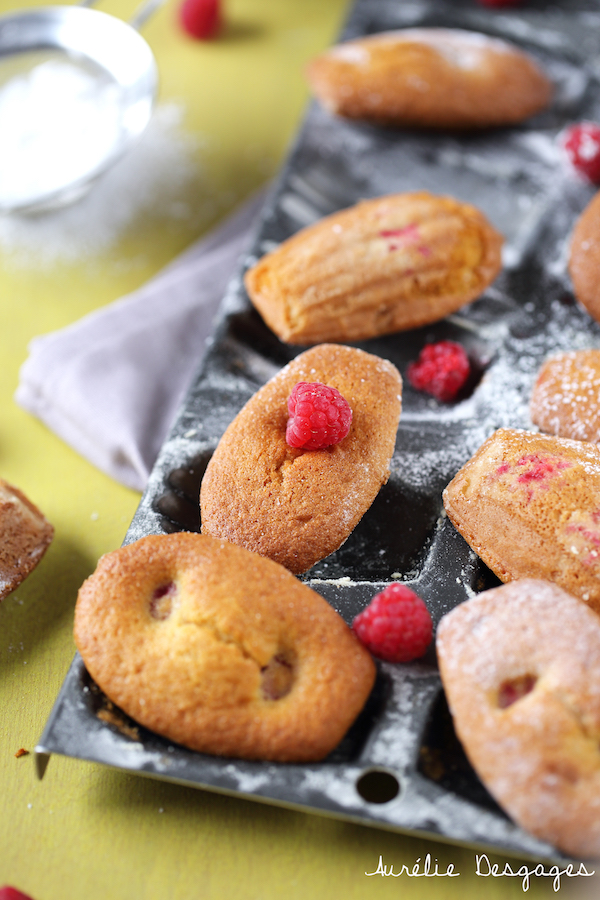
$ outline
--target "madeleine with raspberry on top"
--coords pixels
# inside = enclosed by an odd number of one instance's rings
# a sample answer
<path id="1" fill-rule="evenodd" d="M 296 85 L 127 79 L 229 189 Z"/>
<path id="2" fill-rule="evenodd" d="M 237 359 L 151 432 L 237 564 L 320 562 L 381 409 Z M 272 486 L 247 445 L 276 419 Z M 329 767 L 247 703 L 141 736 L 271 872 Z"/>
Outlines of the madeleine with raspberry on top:
<path id="1" fill-rule="evenodd" d="M 254 395 L 229 426 L 218 445 L 203 477 L 200 500 L 203 533 L 233 542 L 278 562 L 297 575 L 336 550 L 352 532 L 387 480 L 401 409 L 402 379 L 396 368 L 388 361 L 353 347 L 323 344 L 302 353 Z"/>

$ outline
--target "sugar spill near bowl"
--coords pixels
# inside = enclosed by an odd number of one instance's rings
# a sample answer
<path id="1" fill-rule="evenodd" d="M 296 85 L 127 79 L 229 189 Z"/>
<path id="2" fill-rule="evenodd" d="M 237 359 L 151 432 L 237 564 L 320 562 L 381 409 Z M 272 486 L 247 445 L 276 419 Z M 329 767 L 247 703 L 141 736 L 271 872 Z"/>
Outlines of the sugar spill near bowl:
<path id="1" fill-rule="evenodd" d="M 97 177 L 114 163 L 144 131 L 152 114 L 158 83 L 156 64 L 149 46 L 132 26 L 103 13 L 79 7 L 50 7 L 2 17 L 0 23 L 0 211 L 7 213 L 37 213 L 62 206 L 75 200 L 87 191 Z"/>

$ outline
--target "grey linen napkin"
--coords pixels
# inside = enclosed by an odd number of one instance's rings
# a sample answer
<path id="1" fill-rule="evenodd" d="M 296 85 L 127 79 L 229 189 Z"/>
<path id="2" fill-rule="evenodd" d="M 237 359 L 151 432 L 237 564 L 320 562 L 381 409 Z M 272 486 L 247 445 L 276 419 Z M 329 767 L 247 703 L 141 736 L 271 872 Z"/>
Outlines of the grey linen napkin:
<path id="1" fill-rule="evenodd" d="M 183 395 L 201 360 L 213 326 L 214 316 L 241 254 L 248 248 L 253 226 L 264 201 L 263 190 L 248 201 L 212 233 L 192 246 L 142 288 L 54 333 L 34 338 L 29 347 L 29 356 L 21 368 L 15 402 L 45 423 L 49 428 L 100 469 L 132 489 L 142 490 Z"/>

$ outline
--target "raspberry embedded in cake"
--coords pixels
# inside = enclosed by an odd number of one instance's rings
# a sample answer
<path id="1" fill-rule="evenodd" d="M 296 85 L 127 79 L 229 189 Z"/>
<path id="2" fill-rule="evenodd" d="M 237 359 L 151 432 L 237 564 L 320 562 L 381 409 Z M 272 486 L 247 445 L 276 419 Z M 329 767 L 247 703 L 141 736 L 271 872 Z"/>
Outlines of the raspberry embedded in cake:
<path id="1" fill-rule="evenodd" d="M 293 387 L 288 402 L 289 417 L 286 429 L 286 442 L 292 447 L 308 450 L 316 450 L 323 449 L 341 442 L 348 435 L 352 419 L 352 411 L 349 404 L 337 389 L 319 382 L 300 382 Z"/>
<path id="2" fill-rule="evenodd" d="M 562 540 L 563 545 L 569 549 L 570 553 L 578 557 L 582 564 L 587 567 L 592 566 L 597 566 L 600 560 L 600 511 L 596 510 L 588 513 L 578 510 L 573 512 L 564 528 L 564 536 Z"/>
<path id="3" fill-rule="evenodd" d="M 415 223 L 401 228 L 386 229 L 379 232 L 379 237 L 386 239 L 388 252 L 391 252 L 405 248 L 414 244 L 418 252 L 425 256 L 431 255 L 431 249 L 423 240 L 418 227 Z"/>
<path id="4" fill-rule="evenodd" d="M 527 493 L 528 501 L 533 498 L 535 491 L 539 488 L 544 490 L 548 489 L 552 480 L 564 470 L 571 468 L 571 463 L 557 456 L 530 453 L 525 454 L 513 463 L 503 463 L 495 468 L 495 477 L 499 478 L 505 475 L 510 475 L 509 481 L 525 486 Z"/>
<path id="5" fill-rule="evenodd" d="M 562 459 L 555 457 L 542 457 L 538 454 L 529 454 L 524 456 L 518 461 L 517 466 L 524 467 L 524 471 L 520 473 L 517 480 L 521 483 L 530 483 L 533 481 L 543 482 L 551 478 L 559 472 L 570 467 L 570 463 Z"/>
<path id="6" fill-rule="evenodd" d="M 535 686 L 537 679 L 534 675 L 526 674 L 517 678 L 505 681 L 500 686 L 498 693 L 498 707 L 504 709 L 510 706 L 531 692 Z"/>
<path id="7" fill-rule="evenodd" d="M 263 697 L 268 700 L 278 700 L 287 695 L 291 690 L 294 678 L 294 671 L 292 663 L 282 654 L 277 654 L 270 660 L 268 664 L 261 669 L 261 689 Z"/>
<path id="8" fill-rule="evenodd" d="M 173 602 L 177 592 L 177 587 L 174 581 L 170 581 L 157 587 L 153 592 L 149 606 L 150 615 L 155 619 L 160 621 L 164 621 L 172 614 Z"/>

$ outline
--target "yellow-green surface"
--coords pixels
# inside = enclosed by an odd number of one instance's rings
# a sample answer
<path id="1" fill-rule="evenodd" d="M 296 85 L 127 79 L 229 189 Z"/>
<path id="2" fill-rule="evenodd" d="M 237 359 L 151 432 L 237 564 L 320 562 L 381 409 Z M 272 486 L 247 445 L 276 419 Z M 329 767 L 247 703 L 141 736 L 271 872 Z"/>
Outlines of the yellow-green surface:
<path id="1" fill-rule="evenodd" d="M 183 132 L 196 139 L 193 176 L 186 187 L 187 213 L 175 216 L 149 205 L 104 252 L 87 251 L 68 263 L 55 259 L 43 263 L 36 252 L 7 244 L 0 220 L 0 476 L 20 486 L 41 508 L 57 529 L 54 543 L 35 573 L 0 606 L 0 885 L 12 884 L 38 900 L 209 900 L 288 898 L 471 897 L 512 898 L 524 893 L 520 877 L 480 878 L 475 873 L 475 852 L 154 781 L 55 756 L 42 783 L 35 780 L 32 755 L 14 756 L 19 749 L 34 749 L 74 652 L 71 624 L 77 590 L 101 554 L 120 545 L 139 498 L 100 473 L 14 403 L 13 396 L 29 339 L 74 321 L 140 285 L 238 201 L 276 172 L 299 122 L 306 99 L 301 64 L 333 39 L 346 12 L 347 0 L 231 0 L 225 3 L 227 25 L 219 40 L 205 44 L 188 40 L 178 29 L 173 1 L 143 29 L 157 56 L 161 75 L 160 104 L 176 103 L 184 111 Z M 460 876 L 425 878 L 366 876 L 376 870 L 380 856 L 397 871 L 429 854 L 443 873 L 451 863 Z M 594 897 L 599 884 L 589 879 L 562 880 L 561 895 Z M 550 878 L 533 878 L 528 897 L 555 896 Z M 101 6 L 126 18 L 131 8 L 121 0 Z M 15 8 L 2 0 L 0 13 Z"/>

